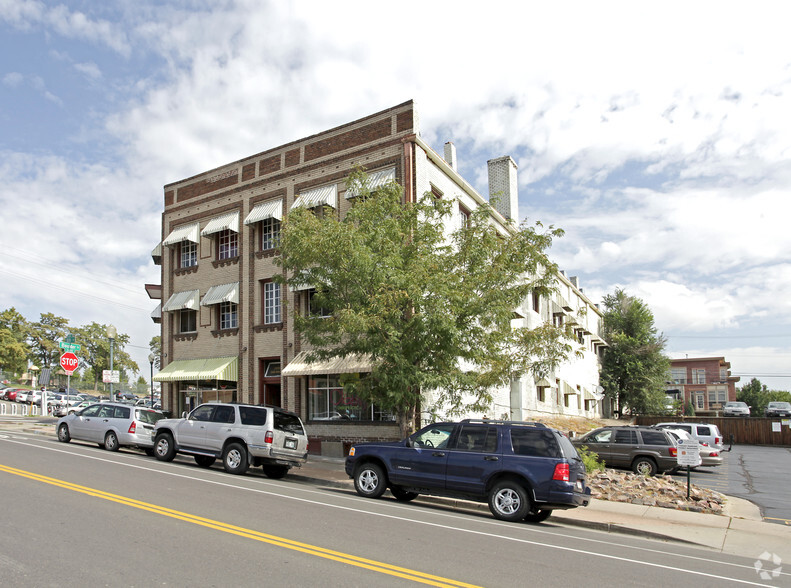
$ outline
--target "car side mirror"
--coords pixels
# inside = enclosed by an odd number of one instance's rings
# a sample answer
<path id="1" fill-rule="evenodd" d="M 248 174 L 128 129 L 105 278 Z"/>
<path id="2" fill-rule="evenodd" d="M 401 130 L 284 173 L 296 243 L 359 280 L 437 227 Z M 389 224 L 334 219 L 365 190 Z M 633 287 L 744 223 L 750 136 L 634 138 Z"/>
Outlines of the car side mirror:
<path id="1" fill-rule="evenodd" d="M 186 418 L 187 416 L 187 412 L 185 411 L 183 411 L 181 415 L 181 418 Z"/>

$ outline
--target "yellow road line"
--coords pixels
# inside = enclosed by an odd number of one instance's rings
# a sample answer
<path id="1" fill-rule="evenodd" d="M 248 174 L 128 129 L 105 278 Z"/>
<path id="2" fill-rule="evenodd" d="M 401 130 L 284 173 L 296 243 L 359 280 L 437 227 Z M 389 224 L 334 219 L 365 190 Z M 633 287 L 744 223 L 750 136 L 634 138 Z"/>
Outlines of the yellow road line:
<path id="1" fill-rule="evenodd" d="M 437 576 L 316 546 L 240 527 L 129 498 L 113 494 L 0 464 L 0 471 L 114 502 L 224 532 L 354 566 L 389 575 L 433 586 L 475 588 L 474 585 Z"/>

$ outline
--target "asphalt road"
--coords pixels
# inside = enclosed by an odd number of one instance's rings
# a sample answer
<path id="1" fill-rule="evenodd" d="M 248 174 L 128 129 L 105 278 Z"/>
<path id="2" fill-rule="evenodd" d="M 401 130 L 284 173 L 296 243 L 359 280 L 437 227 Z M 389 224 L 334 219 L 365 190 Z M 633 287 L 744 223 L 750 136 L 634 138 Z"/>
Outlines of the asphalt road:
<path id="1" fill-rule="evenodd" d="M 691 473 L 691 482 L 696 485 L 751 501 L 759 507 L 762 515 L 767 522 L 791 525 L 791 502 L 789 498 L 789 488 L 791 488 L 791 448 L 743 445 L 734 445 L 731 451 L 723 451 L 724 462 L 722 466 L 711 468 L 701 467 Z M 679 479 L 686 479 L 686 471 L 674 475 Z"/>
<path id="2" fill-rule="evenodd" d="M 650 586 L 692 583 L 697 586 L 721 586 L 735 583 L 760 585 L 753 566 L 756 555 L 732 556 L 669 542 L 657 542 L 546 523 L 540 525 L 500 523 L 484 512 L 468 513 L 435 505 L 399 503 L 391 499 L 367 500 L 347 491 L 265 478 L 258 467 L 245 476 L 231 476 L 216 466 L 206 471 L 187 458 L 164 464 L 135 451 L 108 452 L 77 442 L 63 445 L 50 436 L 0 432 L 0 488 L 5 501 L 0 548 L 0 577 L 4 586 L 138 586 L 142 585 L 197 586 L 259 586 L 263 584 L 302 586 L 392 586 L 419 583 L 443 586 L 590 585 L 592 579 L 613 585 Z"/>

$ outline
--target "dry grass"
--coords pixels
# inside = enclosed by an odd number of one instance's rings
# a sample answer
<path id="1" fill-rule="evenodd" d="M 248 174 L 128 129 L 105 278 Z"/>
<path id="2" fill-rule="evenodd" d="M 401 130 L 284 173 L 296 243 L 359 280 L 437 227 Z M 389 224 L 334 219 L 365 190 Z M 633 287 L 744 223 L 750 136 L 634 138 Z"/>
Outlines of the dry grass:
<path id="1" fill-rule="evenodd" d="M 551 415 L 543 417 L 536 417 L 533 421 L 540 422 L 565 433 L 572 431 L 578 436 L 599 427 L 611 425 L 623 425 L 630 424 L 630 420 L 597 419 L 593 419 L 582 417 L 555 415 Z"/>

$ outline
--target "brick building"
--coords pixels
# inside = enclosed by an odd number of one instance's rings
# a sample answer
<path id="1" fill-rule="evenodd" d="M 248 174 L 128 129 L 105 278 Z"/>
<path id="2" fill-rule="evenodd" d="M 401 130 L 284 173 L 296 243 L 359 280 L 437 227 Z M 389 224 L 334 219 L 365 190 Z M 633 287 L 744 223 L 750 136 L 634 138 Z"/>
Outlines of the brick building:
<path id="1" fill-rule="evenodd" d="M 684 406 L 691 401 L 696 411 L 719 411 L 727 401 L 736 401 L 736 383 L 741 379 L 730 374 L 730 363 L 726 361 L 724 357 L 711 357 L 709 358 L 695 358 L 671 359 L 669 382 L 666 388 L 666 393 L 669 398 L 682 401 Z"/>
<path id="2" fill-rule="evenodd" d="M 341 453 L 343 444 L 363 438 L 392 438 L 399 433 L 389 415 L 359 404 L 353 421 L 340 419 L 336 409 L 344 395 L 339 374 L 366 372 L 365 362 L 345 360 L 310 365 L 304 361 L 305 350 L 294 331 L 290 308 L 309 309 L 312 291 L 283 288 L 271 280 L 280 270 L 274 263 L 281 221 L 294 206 L 331 207 L 343 216 L 351 205 L 345 182 L 353 169 L 364 166 L 373 185 L 393 179 L 404 187 L 404 200 L 414 201 L 427 190 L 454 202 L 457 223 L 486 201 L 457 173 L 455 147 L 449 142 L 442 157 L 421 140 L 414 103 L 410 101 L 348 124 L 262 152 L 165 186 L 161 242 L 152 254 L 161 268 L 162 285 L 146 285 L 150 296 L 162 301 L 151 317 L 161 323 L 162 345 L 161 371 L 154 379 L 163 383 L 163 407 L 177 414 L 209 399 L 278 405 L 298 413 L 306 423 L 314 452 Z M 599 415 L 601 395 L 597 391 L 600 353 L 606 343 L 598 336 L 601 313 L 582 293 L 574 278 L 557 275 L 559 294 L 551 299 L 527 300 L 516 313 L 515 326 L 530 327 L 549 321 L 573 325 L 583 354 L 540 382 L 526 376 L 496 393 L 490 416 L 523 419 L 536 412 Z M 490 192 L 502 195 L 492 222 L 505 232 L 510 218 L 518 220 L 516 165 L 509 156 L 489 161 Z"/>

